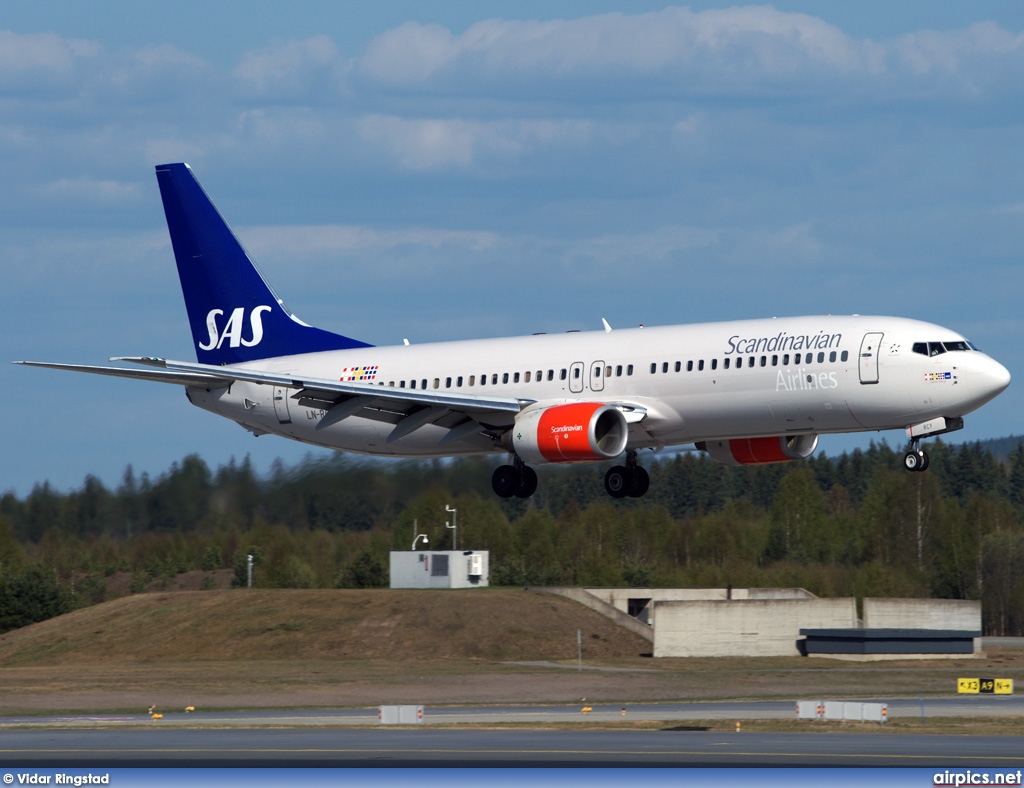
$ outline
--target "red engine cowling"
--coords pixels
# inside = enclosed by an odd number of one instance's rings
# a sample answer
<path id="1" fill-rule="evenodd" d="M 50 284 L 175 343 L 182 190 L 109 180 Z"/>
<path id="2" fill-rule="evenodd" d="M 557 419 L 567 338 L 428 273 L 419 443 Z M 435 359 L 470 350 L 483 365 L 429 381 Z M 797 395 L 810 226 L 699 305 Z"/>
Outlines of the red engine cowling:
<path id="1" fill-rule="evenodd" d="M 511 433 L 511 449 L 526 462 L 537 464 L 600 461 L 617 457 L 625 450 L 628 437 L 628 426 L 621 411 L 609 405 L 591 402 L 575 402 L 568 404 L 528 409 L 521 412 Z"/>
<path id="2" fill-rule="evenodd" d="M 714 460 L 727 465 L 745 465 L 775 463 L 807 459 L 815 451 L 818 439 L 817 435 L 804 434 L 795 436 L 774 436 L 770 437 L 699 442 L 695 445 L 699 450 L 707 452 Z"/>

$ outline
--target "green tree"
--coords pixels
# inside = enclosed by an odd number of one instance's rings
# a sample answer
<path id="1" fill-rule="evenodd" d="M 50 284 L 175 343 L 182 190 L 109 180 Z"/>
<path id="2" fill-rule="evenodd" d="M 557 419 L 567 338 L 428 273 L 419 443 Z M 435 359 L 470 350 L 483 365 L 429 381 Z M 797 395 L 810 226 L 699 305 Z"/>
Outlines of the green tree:
<path id="1" fill-rule="evenodd" d="M 72 601 L 70 591 L 59 583 L 54 572 L 38 566 L 32 566 L 22 572 L 3 576 L 0 580 L 0 633 L 12 630 L 61 615 L 72 610 Z"/>

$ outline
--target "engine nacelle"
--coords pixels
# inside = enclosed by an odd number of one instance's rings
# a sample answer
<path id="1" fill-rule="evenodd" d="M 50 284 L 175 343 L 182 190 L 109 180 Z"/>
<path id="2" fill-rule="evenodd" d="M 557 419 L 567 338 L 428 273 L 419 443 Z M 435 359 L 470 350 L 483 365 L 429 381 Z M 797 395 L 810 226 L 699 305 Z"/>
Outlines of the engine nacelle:
<path id="1" fill-rule="evenodd" d="M 524 410 L 518 415 L 510 436 L 512 450 L 527 463 L 537 464 L 600 461 L 617 457 L 625 450 L 628 437 L 628 426 L 623 413 L 615 407 L 595 402 L 575 402 L 565 404 Z"/>
<path id="2" fill-rule="evenodd" d="M 723 464 L 735 466 L 784 462 L 807 459 L 816 450 L 818 435 L 802 434 L 793 436 L 779 436 L 699 442 L 695 444 L 697 449 L 707 452 L 713 459 Z"/>

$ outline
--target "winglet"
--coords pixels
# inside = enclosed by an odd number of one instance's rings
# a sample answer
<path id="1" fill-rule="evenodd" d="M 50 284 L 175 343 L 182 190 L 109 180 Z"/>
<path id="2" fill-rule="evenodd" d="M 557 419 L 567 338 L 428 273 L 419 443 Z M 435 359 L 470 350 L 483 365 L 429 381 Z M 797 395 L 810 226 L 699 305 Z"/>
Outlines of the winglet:
<path id="1" fill-rule="evenodd" d="M 329 350 L 365 347 L 369 344 L 307 325 L 291 314 L 273 291 L 203 189 L 186 163 L 157 165 L 156 172 L 198 360 L 204 364 L 223 365 L 272 357 Z"/>

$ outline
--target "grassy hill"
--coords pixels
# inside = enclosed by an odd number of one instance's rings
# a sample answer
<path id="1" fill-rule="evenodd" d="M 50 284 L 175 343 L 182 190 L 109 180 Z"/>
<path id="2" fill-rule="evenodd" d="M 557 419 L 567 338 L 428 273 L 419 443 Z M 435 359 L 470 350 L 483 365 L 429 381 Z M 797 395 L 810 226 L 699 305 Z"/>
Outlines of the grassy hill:
<path id="1" fill-rule="evenodd" d="M 474 589 L 463 591 L 367 590 L 233 590 L 151 593 L 131 596 L 84 609 L 0 636 L 0 667 L 79 664 L 84 661 L 113 663 L 242 660 L 420 660 L 427 659 L 546 660 L 576 659 L 578 630 L 582 630 L 585 657 L 595 659 L 634 657 L 651 649 L 650 643 L 576 603 L 545 594 L 520 590 Z"/>

